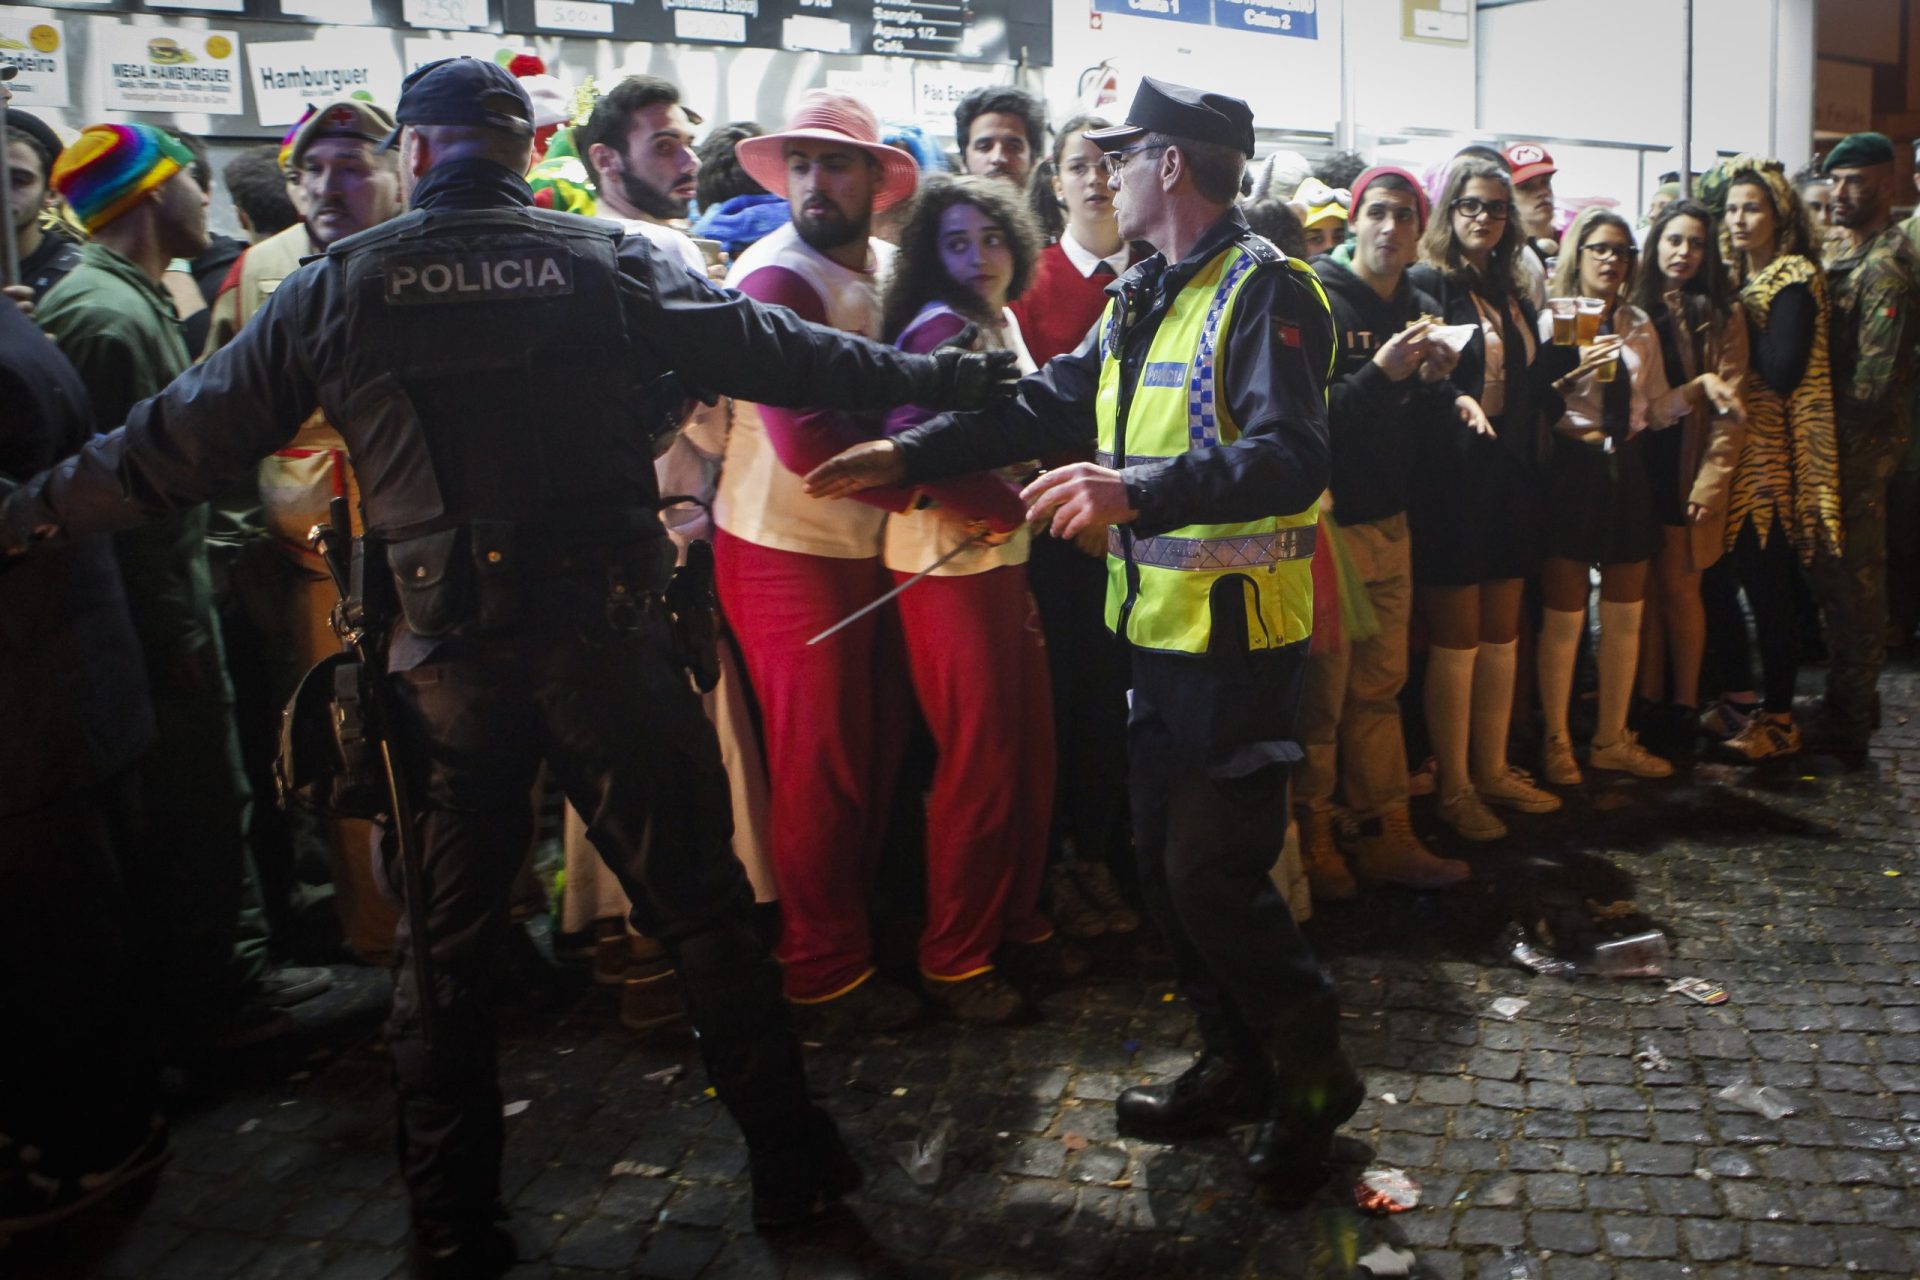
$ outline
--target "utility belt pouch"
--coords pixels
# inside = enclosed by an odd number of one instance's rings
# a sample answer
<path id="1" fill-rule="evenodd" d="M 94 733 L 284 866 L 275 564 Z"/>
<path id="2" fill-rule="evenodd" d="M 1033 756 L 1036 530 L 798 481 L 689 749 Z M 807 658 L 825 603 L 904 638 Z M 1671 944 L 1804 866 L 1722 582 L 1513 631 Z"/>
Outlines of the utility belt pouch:
<path id="1" fill-rule="evenodd" d="M 344 817 L 372 817 L 386 811 L 388 801 L 378 744 L 367 736 L 365 667 L 345 652 L 329 656 L 304 675 L 282 714 L 279 748 L 274 764 L 276 789 L 282 809 L 298 806 Z"/>
<path id="2" fill-rule="evenodd" d="M 459 555 L 464 530 L 457 527 L 389 544 L 387 554 L 400 611 L 410 629 L 417 635 L 429 638 L 446 635 L 469 618 L 468 566 Z"/>
<path id="3" fill-rule="evenodd" d="M 515 547 L 515 525 L 509 521 L 475 520 L 468 526 L 476 604 L 476 622 L 481 631 L 501 630 L 517 625 L 522 615 L 524 574 Z"/>
<path id="4" fill-rule="evenodd" d="M 341 769 L 331 778 L 326 808 L 333 814 L 344 817 L 373 818 L 387 811 L 389 804 L 384 772 L 377 741 L 370 735 L 366 712 L 365 667 L 358 662 L 341 664 L 333 669 L 332 721 Z"/>
<path id="5" fill-rule="evenodd" d="M 349 592 L 342 605 L 346 622 L 360 632 L 382 634 L 397 614 L 394 584 L 388 562 L 386 544 L 365 535 L 353 539 L 349 571 Z"/>
<path id="6" fill-rule="evenodd" d="M 714 556 L 710 542 L 696 538 L 687 544 L 685 563 L 674 570 L 665 592 L 673 651 L 676 659 L 686 668 L 696 688 L 703 693 L 713 690 L 720 677 L 718 645 L 720 621 L 714 587 Z"/>

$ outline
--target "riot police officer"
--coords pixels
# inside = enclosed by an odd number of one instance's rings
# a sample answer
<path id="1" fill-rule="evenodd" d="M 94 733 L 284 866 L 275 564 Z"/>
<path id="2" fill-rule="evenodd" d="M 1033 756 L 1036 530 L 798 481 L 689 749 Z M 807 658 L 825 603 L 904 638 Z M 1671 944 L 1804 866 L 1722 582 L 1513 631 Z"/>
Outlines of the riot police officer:
<path id="1" fill-rule="evenodd" d="M 748 1140 L 755 1220 L 764 1227 L 805 1220 L 860 1179 L 829 1117 L 810 1102 L 774 965 L 750 924 L 745 879 L 731 853 L 727 785 L 713 732 L 671 650 L 659 600 L 675 555 L 660 526 L 645 408 L 664 401 L 657 380 L 674 373 L 691 389 L 776 404 L 878 409 L 900 403 L 984 405 L 1013 377 L 1005 360 L 948 349 L 929 357 L 899 353 L 721 291 L 613 226 L 534 208 L 526 181 L 533 111 L 518 81 L 490 62 L 448 58 L 409 75 L 395 117 L 410 213 L 337 243 L 286 279 L 233 343 L 130 412 L 127 425 L 10 494 L 0 506 L 0 546 L 15 552 L 36 536 L 124 527 L 205 496 L 287 441 L 317 404 L 345 438 L 359 477 L 370 548 L 384 551 L 397 608 L 386 662 L 399 750 L 416 799 L 435 1033 L 429 1045 L 404 959 L 389 1026 L 398 1099 L 400 1159 L 412 1202 L 415 1266 L 429 1274 L 491 1274 L 511 1263 L 511 1243 L 497 1225 L 502 1129 L 486 971 L 487 942 L 505 926 L 508 890 L 528 842 L 526 793 L 544 757 L 634 903 L 635 924 L 674 953 L 711 1082 Z"/>

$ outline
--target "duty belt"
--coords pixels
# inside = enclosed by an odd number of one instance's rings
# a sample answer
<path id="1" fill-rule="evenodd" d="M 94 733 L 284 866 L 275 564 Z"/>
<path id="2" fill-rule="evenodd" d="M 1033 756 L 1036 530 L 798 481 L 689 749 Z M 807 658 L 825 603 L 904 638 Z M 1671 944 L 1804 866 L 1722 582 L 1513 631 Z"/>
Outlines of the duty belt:
<path id="1" fill-rule="evenodd" d="M 1249 568 L 1312 557 L 1315 548 L 1317 525 L 1280 529 L 1270 533 L 1212 538 L 1162 537 L 1133 537 L 1131 558 L 1137 565 L 1180 571 L 1216 571 Z M 1120 529 L 1116 526 L 1108 530 L 1108 554 L 1125 558 Z"/>

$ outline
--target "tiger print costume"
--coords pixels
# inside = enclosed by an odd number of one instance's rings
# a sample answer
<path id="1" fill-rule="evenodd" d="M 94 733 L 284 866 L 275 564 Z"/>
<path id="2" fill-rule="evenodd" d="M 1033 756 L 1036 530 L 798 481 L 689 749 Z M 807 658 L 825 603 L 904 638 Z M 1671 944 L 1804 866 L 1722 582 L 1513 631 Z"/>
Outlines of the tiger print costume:
<path id="1" fill-rule="evenodd" d="M 1733 476 L 1725 542 L 1730 550 L 1743 525 L 1750 519 L 1764 548 L 1776 514 L 1803 564 L 1811 565 L 1818 550 L 1837 555 L 1843 542 L 1834 405 L 1829 354 L 1829 306 L 1825 279 L 1819 267 L 1803 255 L 1791 254 L 1779 257 L 1747 281 L 1740 296 L 1755 333 L 1766 331 L 1772 302 L 1781 290 L 1797 282 L 1807 285 L 1817 307 L 1813 345 L 1803 377 L 1790 395 L 1783 397 L 1767 384 L 1756 367 L 1750 367 L 1740 391 L 1748 419 L 1745 441 Z"/>

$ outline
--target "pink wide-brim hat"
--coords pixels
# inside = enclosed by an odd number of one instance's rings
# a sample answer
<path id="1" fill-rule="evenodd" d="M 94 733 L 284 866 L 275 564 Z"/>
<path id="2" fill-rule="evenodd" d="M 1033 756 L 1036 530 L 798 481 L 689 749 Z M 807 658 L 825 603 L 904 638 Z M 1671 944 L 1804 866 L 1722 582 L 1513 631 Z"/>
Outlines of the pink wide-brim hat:
<path id="1" fill-rule="evenodd" d="M 785 131 L 740 140 L 736 145 L 736 156 L 742 169 L 770 193 L 783 196 L 787 191 L 785 147 L 789 141 L 804 139 L 852 145 L 875 159 L 882 168 L 882 180 L 870 206 L 877 212 L 912 197 L 918 185 L 918 165 L 908 152 L 879 142 L 879 124 L 872 110 L 853 96 L 825 90 L 808 91 Z"/>

